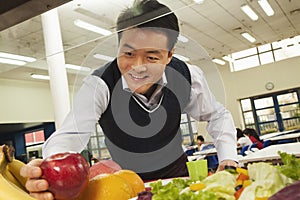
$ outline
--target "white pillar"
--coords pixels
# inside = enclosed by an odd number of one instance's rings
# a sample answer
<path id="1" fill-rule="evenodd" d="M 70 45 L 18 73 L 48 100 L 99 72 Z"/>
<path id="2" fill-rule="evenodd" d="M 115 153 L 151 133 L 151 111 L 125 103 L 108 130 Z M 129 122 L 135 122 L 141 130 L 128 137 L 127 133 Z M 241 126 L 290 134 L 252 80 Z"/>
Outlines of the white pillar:
<path id="1" fill-rule="evenodd" d="M 56 129 L 59 128 L 70 109 L 70 104 L 67 74 L 65 66 L 65 61 L 63 48 L 62 41 L 61 32 L 59 20 L 57 9 L 53 9 L 41 15 L 45 46 L 46 56 L 48 67 L 48 71 L 50 78 L 50 85 L 54 110 L 55 121 Z"/>

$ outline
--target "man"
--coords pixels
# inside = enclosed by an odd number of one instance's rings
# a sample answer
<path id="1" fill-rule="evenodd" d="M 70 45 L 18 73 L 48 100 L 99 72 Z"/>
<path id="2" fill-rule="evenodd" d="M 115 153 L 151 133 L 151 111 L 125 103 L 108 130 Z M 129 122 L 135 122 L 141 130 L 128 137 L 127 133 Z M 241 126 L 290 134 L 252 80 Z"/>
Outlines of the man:
<path id="1" fill-rule="evenodd" d="M 56 131 L 46 142 L 43 147 L 43 156 L 46 157 L 55 153 L 67 151 L 75 151 L 80 152 L 86 145 L 97 121 L 101 126 L 106 137 L 106 144 L 114 161 L 120 164 L 122 168 L 134 170 L 145 180 L 183 176 L 187 176 L 186 162 L 187 158 L 181 146 L 182 142 L 179 130 L 181 113 L 186 112 L 199 121 L 208 121 L 208 132 L 214 139 L 220 161 L 219 170 L 223 170 L 225 165 L 236 166 L 237 156 L 235 127 L 230 113 L 219 103 L 215 99 L 211 93 L 201 70 L 194 66 L 189 66 L 178 59 L 172 57 L 179 32 L 178 20 L 176 16 L 169 8 L 155 0 L 146 0 L 142 1 L 136 1 L 132 7 L 125 10 L 118 18 L 117 25 L 119 44 L 119 49 L 117 58 L 96 70 L 86 78 L 74 101 L 73 109 L 67 117 L 61 128 Z M 29 178 L 26 185 L 33 196 L 39 199 L 53 199 L 52 193 L 44 192 L 48 187 L 46 180 L 40 179 L 41 173 L 39 166 L 42 160 L 34 160 L 21 170 L 22 175 Z"/>

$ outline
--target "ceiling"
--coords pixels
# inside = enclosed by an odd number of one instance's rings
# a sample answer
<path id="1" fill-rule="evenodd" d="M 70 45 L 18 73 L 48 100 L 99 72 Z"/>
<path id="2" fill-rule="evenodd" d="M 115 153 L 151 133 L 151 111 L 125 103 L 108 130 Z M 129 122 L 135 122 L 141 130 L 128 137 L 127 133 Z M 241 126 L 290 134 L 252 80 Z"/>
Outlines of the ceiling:
<path id="1" fill-rule="evenodd" d="M 276 41 L 289 37 L 300 35 L 300 0 L 268 0 L 275 12 L 275 16 L 267 17 L 256 0 L 206 0 L 201 4 L 197 4 L 192 0 L 159 0 L 164 3 L 174 10 L 180 21 L 181 34 L 190 39 L 190 43 L 178 43 L 177 50 L 182 55 L 199 58 L 201 53 L 205 49 L 211 58 L 220 58 L 225 55 L 259 45 Z M 104 1 L 104 0 L 74 0 L 59 7 L 58 6 L 63 42 L 66 63 L 87 66 L 94 68 L 104 63 L 104 61 L 96 59 L 92 56 L 95 53 L 101 53 L 107 55 L 114 56 L 116 52 L 117 47 L 115 35 L 107 37 L 76 27 L 73 22 L 76 19 L 80 19 L 114 32 L 115 20 L 121 10 L 131 3 L 131 1 L 117 0 Z M 42 26 L 40 13 L 47 10 L 36 9 L 36 13 L 31 15 L 24 15 L 23 22 L 5 29 L 0 32 L 0 51 L 3 52 L 35 57 L 37 61 L 23 66 L 19 66 L 4 64 L 0 64 L 0 78 L 5 79 L 12 79 L 34 81 L 43 81 L 30 78 L 31 73 L 47 74 L 48 70 L 45 55 L 45 50 Z M 246 16 L 242 11 L 240 7 L 246 3 L 252 7 L 259 17 L 258 21 L 253 21 Z M 253 44 L 244 39 L 240 34 L 246 31 L 253 35 L 258 40 Z M 70 82 L 74 82 L 78 72 L 74 71 L 68 71 L 68 77 Z M 13 13 L 17 16 L 23 16 L 18 13 L 25 9 L 19 9 Z M 7 26 L 13 25 L 17 20 L 7 23 Z M 44 8 L 45 4 L 36 5 Z"/>

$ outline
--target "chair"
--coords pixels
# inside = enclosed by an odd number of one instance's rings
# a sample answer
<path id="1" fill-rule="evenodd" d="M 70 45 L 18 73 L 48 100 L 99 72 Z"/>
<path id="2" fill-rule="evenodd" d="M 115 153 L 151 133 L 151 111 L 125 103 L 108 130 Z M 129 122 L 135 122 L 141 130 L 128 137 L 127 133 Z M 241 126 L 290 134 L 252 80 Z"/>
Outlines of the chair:
<path id="1" fill-rule="evenodd" d="M 195 154 L 196 150 L 194 147 L 194 149 L 190 149 L 185 151 L 186 155 L 188 156 L 192 156 L 194 152 Z"/>
<path id="2" fill-rule="evenodd" d="M 218 161 L 218 157 L 216 155 L 212 155 L 210 156 L 206 156 L 205 160 L 206 158 L 206 161 L 207 159 L 208 169 L 210 169 L 214 171 L 218 168 L 219 163 Z"/>
<path id="3" fill-rule="evenodd" d="M 257 148 L 257 143 L 253 143 L 250 147 L 249 150 L 253 152 L 257 150 L 256 146 Z"/>
<path id="4" fill-rule="evenodd" d="M 280 140 L 276 143 L 278 144 L 280 144 L 291 143 L 296 142 L 295 139 L 286 139 L 282 140 Z"/>
<path id="5" fill-rule="evenodd" d="M 250 145 L 245 145 L 247 146 L 242 147 L 241 151 L 241 155 L 244 156 L 247 154 L 245 152 L 248 150 L 249 146 Z"/>
<path id="6" fill-rule="evenodd" d="M 271 145 L 271 140 L 267 140 L 263 142 L 263 146 L 264 148 Z"/>

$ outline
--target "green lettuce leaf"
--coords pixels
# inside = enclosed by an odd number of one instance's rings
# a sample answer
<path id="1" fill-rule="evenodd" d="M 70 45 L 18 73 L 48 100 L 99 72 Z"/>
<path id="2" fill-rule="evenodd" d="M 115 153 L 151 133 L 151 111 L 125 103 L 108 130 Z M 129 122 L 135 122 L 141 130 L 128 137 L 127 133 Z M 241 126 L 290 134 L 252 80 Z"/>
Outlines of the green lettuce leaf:
<path id="1" fill-rule="evenodd" d="M 288 177 L 293 179 L 294 180 L 300 180 L 300 159 L 298 158 L 296 158 L 296 156 L 292 154 L 288 154 L 284 152 L 280 152 L 280 151 L 278 152 L 281 157 L 283 164 L 279 169 L 279 171 Z"/>
<path id="2" fill-rule="evenodd" d="M 240 197 L 239 200 L 255 200 L 256 197 L 269 197 L 271 196 L 281 189 L 290 184 L 294 181 L 293 180 L 287 177 L 279 171 L 278 167 L 273 166 L 269 163 L 260 162 L 258 163 L 249 164 L 248 167 L 248 174 L 250 179 L 254 182 L 249 186 L 245 188 Z"/>

